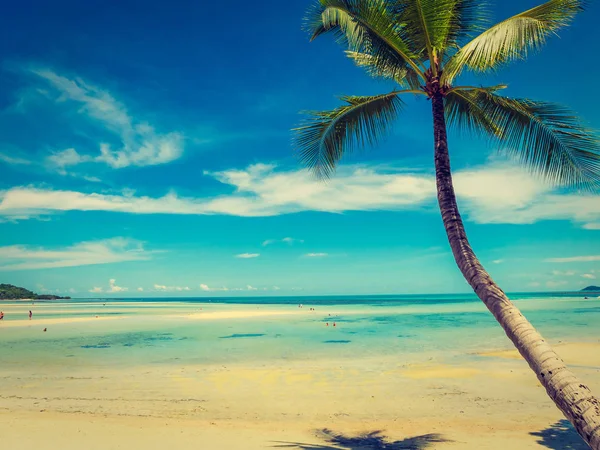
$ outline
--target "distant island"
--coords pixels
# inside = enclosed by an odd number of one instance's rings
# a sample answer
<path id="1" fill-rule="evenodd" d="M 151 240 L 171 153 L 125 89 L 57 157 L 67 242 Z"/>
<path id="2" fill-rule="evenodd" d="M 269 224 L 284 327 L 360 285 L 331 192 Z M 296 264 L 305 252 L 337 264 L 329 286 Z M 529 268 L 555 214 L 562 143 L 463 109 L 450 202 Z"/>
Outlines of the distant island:
<path id="1" fill-rule="evenodd" d="M 581 291 L 587 291 L 600 292 L 600 286 L 592 286 L 594 285 L 586 287 Z"/>
<path id="2" fill-rule="evenodd" d="M 49 300 L 70 299 L 70 297 L 64 297 L 53 295 L 45 295 L 47 294 L 40 295 L 33 292 L 24 288 L 16 286 L 9 284 L 0 284 L 0 300 L 28 299 L 45 300 Z"/>

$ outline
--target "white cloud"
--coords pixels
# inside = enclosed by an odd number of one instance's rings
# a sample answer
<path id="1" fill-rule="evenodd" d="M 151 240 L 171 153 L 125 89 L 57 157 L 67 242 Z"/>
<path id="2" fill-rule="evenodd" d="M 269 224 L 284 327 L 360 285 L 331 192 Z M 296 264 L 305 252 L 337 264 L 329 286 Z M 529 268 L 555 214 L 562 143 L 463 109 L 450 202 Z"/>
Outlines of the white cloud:
<path id="1" fill-rule="evenodd" d="M 257 288 L 256 288 L 250 285 L 247 285 L 247 290 L 251 291 L 255 291 L 259 289 Z"/>
<path id="2" fill-rule="evenodd" d="M 574 271 L 565 271 L 553 270 L 552 273 L 552 275 L 557 276 L 573 276 L 577 273 Z"/>
<path id="3" fill-rule="evenodd" d="M 139 292 L 143 292 L 144 290 L 144 288 L 142 287 L 138 287 L 137 290 Z"/>
<path id="4" fill-rule="evenodd" d="M 590 256 L 575 256 L 571 257 L 551 258 L 545 259 L 544 262 L 559 263 L 583 262 L 589 262 L 600 261 L 600 255 L 592 255 Z"/>
<path id="5" fill-rule="evenodd" d="M 32 163 L 29 160 L 13 156 L 8 155 L 3 153 L 0 153 L 0 161 L 8 164 L 15 165 L 29 165 Z"/>
<path id="6" fill-rule="evenodd" d="M 585 223 L 582 228 L 589 230 L 600 230 L 600 223 Z"/>
<path id="7" fill-rule="evenodd" d="M 272 290 L 273 289 L 275 291 L 277 291 L 281 289 L 277 286 L 273 286 Z"/>
<path id="8" fill-rule="evenodd" d="M 396 209 L 418 205 L 434 195 L 433 179 L 402 174 L 378 174 L 371 170 L 351 168 L 340 171 L 340 176 L 328 183 L 317 182 L 306 170 L 276 172 L 273 166 L 259 164 L 250 167 L 245 171 L 238 170 L 207 174 L 226 184 L 236 187 L 235 193 L 214 198 L 183 198 L 173 193 L 157 198 L 138 196 L 131 192 L 126 192 L 119 195 L 48 190 L 31 187 L 14 188 L 0 193 L 0 215 L 22 216 L 70 210 L 123 212 L 143 214 L 165 213 L 172 214 L 218 214 L 242 216 L 270 216 L 311 210 L 337 212 L 360 210 Z"/>
<path id="9" fill-rule="evenodd" d="M 565 281 L 547 281 L 546 283 L 546 287 L 551 288 L 557 288 L 565 285 L 568 283 Z"/>
<path id="10" fill-rule="evenodd" d="M 244 253 L 240 254 L 234 256 L 237 258 L 245 259 L 256 258 L 260 256 L 260 254 L 258 253 Z"/>
<path id="11" fill-rule="evenodd" d="M 111 239 L 83 242 L 67 247 L 56 249 L 37 248 L 23 245 L 17 245 L 0 247 L 0 271 L 42 269 L 113 263 L 132 261 L 148 260 L 153 252 L 146 251 L 140 241 L 119 237 Z"/>
<path id="12" fill-rule="evenodd" d="M 594 274 L 588 273 L 584 273 L 586 274 L 582 274 L 581 277 L 588 279 L 596 279 L 596 276 Z"/>
<path id="13" fill-rule="evenodd" d="M 130 115 L 126 107 L 118 101 L 108 92 L 92 85 L 79 78 L 72 79 L 58 74 L 48 69 L 34 69 L 30 72 L 45 80 L 59 95 L 56 99 L 56 103 L 72 102 L 80 105 L 79 113 L 84 114 L 103 126 L 108 131 L 118 136 L 121 141 L 120 148 L 114 150 L 107 142 L 101 142 L 99 146 L 100 154 L 94 158 L 79 155 L 75 149 L 70 149 L 69 155 L 54 154 L 57 163 L 64 162 L 68 165 L 72 165 L 91 160 L 105 163 L 114 168 L 121 168 L 129 166 L 146 166 L 167 163 L 179 158 L 183 152 L 183 138 L 181 134 L 174 132 L 163 134 L 157 133 L 153 126 Z M 66 157 L 70 159 L 60 159 Z"/>
<path id="14" fill-rule="evenodd" d="M 506 260 L 500 259 L 496 259 L 498 260 L 493 260 L 492 263 L 496 264 L 500 264 L 504 262 Z"/>
<path id="15" fill-rule="evenodd" d="M 200 289 L 204 291 L 229 291 L 229 288 L 225 287 L 218 287 L 216 288 L 212 287 L 212 288 L 205 284 L 200 284 Z"/>
<path id="16" fill-rule="evenodd" d="M 205 174 L 234 189 L 233 193 L 211 198 L 185 198 L 172 192 L 162 197 L 139 196 L 132 192 L 113 194 L 50 190 L 31 187 L 16 187 L 0 193 L 0 215 L 16 217 L 38 216 L 56 211 L 80 210 L 85 211 L 108 211 L 141 214 L 213 214 L 243 216 L 269 216 L 307 211 L 341 213 L 346 211 L 399 210 L 422 208 L 435 212 L 435 185 L 433 177 L 427 174 L 399 172 L 377 168 L 342 167 L 328 183 L 316 181 L 306 170 L 278 171 L 273 165 L 255 164 L 244 170 L 231 170 Z M 558 193 L 523 170 L 507 164 L 491 163 L 486 166 L 455 172 L 456 192 L 464 215 L 472 222 L 525 224 L 543 220 L 569 220 L 584 225 L 600 220 L 600 202 L 597 196 Z"/>
<path id="17" fill-rule="evenodd" d="M 569 220 L 582 223 L 600 219 L 600 203 L 597 196 L 561 193 L 518 166 L 510 164 L 493 163 L 473 170 L 458 171 L 455 177 L 455 185 L 460 204 L 470 220 L 479 223 L 499 223 L 528 224 L 544 220 Z"/>
<path id="18" fill-rule="evenodd" d="M 308 253 L 303 256 L 310 257 L 324 257 L 328 256 L 328 253 Z"/>
<path id="19" fill-rule="evenodd" d="M 285 237 L 281 239 L 273 239 L 265 240 L 261 245 L 266 246 L 281 242 L 281 243 L 285 243 L 291 245 L 295 243 L 304 243 L 304 240 L 300 239 L 296 239 L 291 237 Z"/>
<path id="20" fill-rule="evenodd" d="M 84 175 L 80 176 L 87 181 L 94 182 L 101 182 L 102 180 L 100 178 L 92 176 Z"/>
<path id="21" fill-rule="evenodd" d="M 93 288 L 89 290 L 89 292 L 94 293 L 102 293 L 103 291 L 104 290 L 100 287 L 93 287 Z"/>
<path id="22" fill-rule="evenodd" d="M 154 284 L 154 288 L 156 291 L 167 292 L 177 292 L 190 291 L 191 289 L 187 286 L 182 287 L 180 286 L 168 286 L 164 285 Z"/>
<path id="23" fill-rule="evenodd" d="M 56 152 L 47 157 L 47 160 L 49 164 L 57 169 L 59 173 L 64 175 L 67 173 L 65 167 L 76 165 L 92 160 L 92 158 L 88 156 L 83 156 L 78 153 L 74 148 L 69 148 L 60 152 Z"/>
<path id="24" fill-rule="evenodd" d="M 116 280 L 114 279 L 110 279 L 109 282 L 109 288 L 106 293 L 115 293 L 124 292 L 128 290 L 129 289 L 125 287 L 121 287 L 117 285 L 116 284 Z"/>

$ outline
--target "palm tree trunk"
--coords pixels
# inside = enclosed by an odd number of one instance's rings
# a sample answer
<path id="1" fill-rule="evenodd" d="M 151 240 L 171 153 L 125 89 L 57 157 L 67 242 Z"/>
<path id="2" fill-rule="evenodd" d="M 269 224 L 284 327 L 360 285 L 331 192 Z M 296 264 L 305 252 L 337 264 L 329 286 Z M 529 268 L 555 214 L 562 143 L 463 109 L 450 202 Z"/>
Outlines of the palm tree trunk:
<path id="1" fill-rule="evenodd" d="M 550 397 L 592 449 L 600 450 L 600 402 L 592 394 L 587 386 L 582 383 L 566 367 L 562 360 L 496 284 L 478 260 L 469 243 L 457 205 L 453 186 L 447 142 L 446 127 L 444 111 L 444 97 L 440 94 L 433 94 L 432 105 L 434 124 L 436 177 L 438 201 L 444 225 L 455 260 L 464 277 L 499 323 L 509 338 L 532 369 Z"/>

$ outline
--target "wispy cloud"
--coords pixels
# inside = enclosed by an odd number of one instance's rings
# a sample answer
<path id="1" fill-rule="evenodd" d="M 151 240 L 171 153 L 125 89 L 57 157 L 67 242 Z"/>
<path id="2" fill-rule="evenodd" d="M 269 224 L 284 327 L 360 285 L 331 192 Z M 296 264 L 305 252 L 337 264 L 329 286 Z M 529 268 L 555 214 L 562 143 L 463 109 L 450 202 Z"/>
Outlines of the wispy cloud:
<path id="1" fill-rule="evenodd" d="M 305 170 L 277 172 L 273 166 L 259 164 L 251 166 L 244 171 L 237 170 L 206 174 L 227 185 L 235 187 L 236 193 L 213 198 L 184 198 L 172 192 L 162 197 L 137 196 L 130 192 L 117 195 L 41 189 L 33 187 L 14 188 L 0 193 L 0 215 L 37 215 L 41 212 L 80 210 L 113 211 L 146 214 L 162 213 L 173 214 L 214 214 L 244 216 L 269 216 L 306 211 L 340 212 L 354 210 L 400 209 L 404 207 L 418 206 L 434 195 L 434 183 L 432 179 L 402 174 L 378 174 L 371 170 L 352 168 L 342 170 L 339 177 L 329 183 L 319 183 Z"/>
<path id="2" fill-rule="evenodd" d="M 587 256 L 574 256 L 570 257 L 550 258 L 545 259 L 544 262 L 557 263 L 561 263 L 584 262 L 589 262 L 600 261 L 600 255 L 591 255 Z"/>
<path id="3" fill-rule="evenodd" d="M 318 257 L 316 258 L 323 257 L 327 257 L 328 255 L 328 253 L 308 253 L 303 256 L 310 257 Z"/>
<path id="4" fill-rule="evenodd" d="M 42 189 L 33 187 L 16 187 L 0 193 L 0 216 L 34 216 L 68 210 L 125 212 L 139 214 L 211 214 L 245 216 L 270 216 L 308 211 L 339 213 L 347 211 L 400 210 L 424 208 L 435 212 L 435 184 L 432 176 L 422 173 L 395 172 L 378 168 L 342 167 L 333 179 L 327 183 L 317 182 L 307 170 L 278 171 L 274 165 L 256 164 L 242 170 L 230 170 L 205 174 L 234 189 L 233 193 L 211 198 L 193 198 L 179 197 L 174 191 L 162 197 L 138 196 L 131 192 L 119 194 L 90 193 Z M 523 170 L 504 164 L 493 163 L 479 168 L 456 172 L 455 176 L 456 190 L 465 216 L 471 221 L 478 223 L 501 223 L 526 224 L 544 220 L 569 220 L 583 225 L 597 222 L 600 218 L 600 203 L 597 196 L 558 193 Z"/>
<path id="5" fill-rule="evenodd" d="M 501 264 L 505 262 L 505 260 L 503 259 L 496 259 L 498 260 L 493 260 L 492 263 L 497 264 Z"/>
<path id="6" fill-rule="evenodd" d="M 256 258 L 260 256 L 260 254 L 258 253 L 244 253 L 240 254 L 234 256 L 237 258 L 246 259 Z"/>
<path id="7" fill-rule="evenodd" d="M 93 287 L 93 288 L 89 290 L 89 292 L 94 293 L 102 293 L 103 291 L 102 287 Z"/>
<path id="8" fill-rule="evenodd" d="M 207 292 L 219 292 L 238 291 L 236 292 L 243 291 L 260 291 L 258 290 L 265 291 L 277 291 L 281 289 L 277 286 L 273 286 L 272 288 L 266 287 L 255 287 L 251 285 L 247 285 L 244 287 L 211 287 L 206 284 L 200 284 L 200 290 Z"/>
<path id="9" fill-rule="evenodd" d="M 586 274 L 582 274 L 581 277 L 588 279 L 596 279 L 596 276 L 594 274 L 590 273 L 584 273 Z"/>
<path id="10" fill-rule="evenodd" d="M 190 287 L 186 286 L 171 286 L 156 284 L 154 284 L 154 289 L 155 291 L 166 292 L 175 292 L 190 291 L 191 289 Z"/>
<path id="11" fill-rule="evenodd" d="M 570 270 L 568 271 L 564 271 L 554 270 L 550 273 L 555 276 L 573 276 L 577 273 L 574 271 Z"/>
<path id="12" fill-rule="evenodd" d="M 265 240 L 262 244 L 262 246 L 266 246 L 278 243 L 285 243 L 291 245 L 295 243 L 304 243 L 304 240 L 300 239 L 296 239 L 291 237 L 285 237 L 281 239 L 273 239 Z"/>
<path id="13" fill-rule="evenodd" d="M 67 172 L 66 169 L 67 167 L 77 165 L 86 162 L 93 161 L 93 157 L 85 155 L 80 155 L 74 148 L 70 148 L 59 152 L 56 152 L 47 157 L 47 162 L 61 174 L 66 176 Z"/>
<path id="14" fill-rule="evenodd" d="M 0 162 L 2 162 L 13 165 L 29 165 L 32 163 L 31 161 L 26 159 L 5 154 L 0 152 Z"/>
<path id="15" fill-rule="evenodd" d="M 184 147 L 183 137 L 179 132 L 158 133 L 153 126 L 132 116 L 124 105 L 116 99 L 107 91 L 97 87 L 79 78 L 70 78 L 59 74 L 49 69 L 36 68 L 29 71 L 45 81 L 50 88 L 59 95 L 54 99 L 58 104 L 72 103 L 80 106 L 78 112 L 104 127 L 107 131 L 118 137 L 121 142 L 120 148 L 115 149 L 108 143 L 102 140 L 98 143 L 99 149 L 99 154 L 93 157 L 89 155 L 81 155 L 74 149 L 69 149 L 67 154 L 60 152 L 49 157 L 49 162 L 56 164 L 59 169 L 64 169 L 65 165 L 73 165 L 92 161 L 105 163 L 114 168 L 121 168 L 131 166 L 146 166 L 167 163 L 177 159 L 182 155 Z"/>
<path id="16" fill-rule="evenodd" d="M 152 252 L 146 251 L 141 242 L 130 239 L 119 237 L 105 240 L 82 242 L 68 247 L 56 249 L 39 248 L 22 245 L 0 247 L 0 271 L 8 271 L 42 269 L 69 267 L 88 265 L 115 263 L 129 261 L 137 261 L 150 259 Z"/>

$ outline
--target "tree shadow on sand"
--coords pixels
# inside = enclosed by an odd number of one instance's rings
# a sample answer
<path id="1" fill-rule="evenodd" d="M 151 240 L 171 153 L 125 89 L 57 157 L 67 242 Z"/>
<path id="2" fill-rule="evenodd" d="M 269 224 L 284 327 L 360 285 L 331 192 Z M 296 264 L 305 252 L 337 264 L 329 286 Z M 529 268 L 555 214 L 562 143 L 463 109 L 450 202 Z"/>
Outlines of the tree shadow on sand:
<path id="1" fill-rule="evenodd" d="M 293 442 L 280 442 L 273 447 L 282 448 L 293 448 L 301 450 L 424 450 L 432 447 L 434 443 L 451 442 L 450 440 L 444 438 L 439 434 L 427 434 L 403 439 L 396 441 L 389 441 L 382 433 L 382 431 L 375 431 L 354 436 L 349 436 L 326 429 L 318 431 L 321 436 L 329 445 L 313 444 Z"/>
<path id="2" fill-rule="evenodd" d="M 577 433 L 568 420 L 562 419 L 553 424 L 549 427 L 538 432 L 531 432 L 530 434 L 540 438 L 537 443 L 550 449 L 559 450 L 590 450 L 589 447 Z"/>

